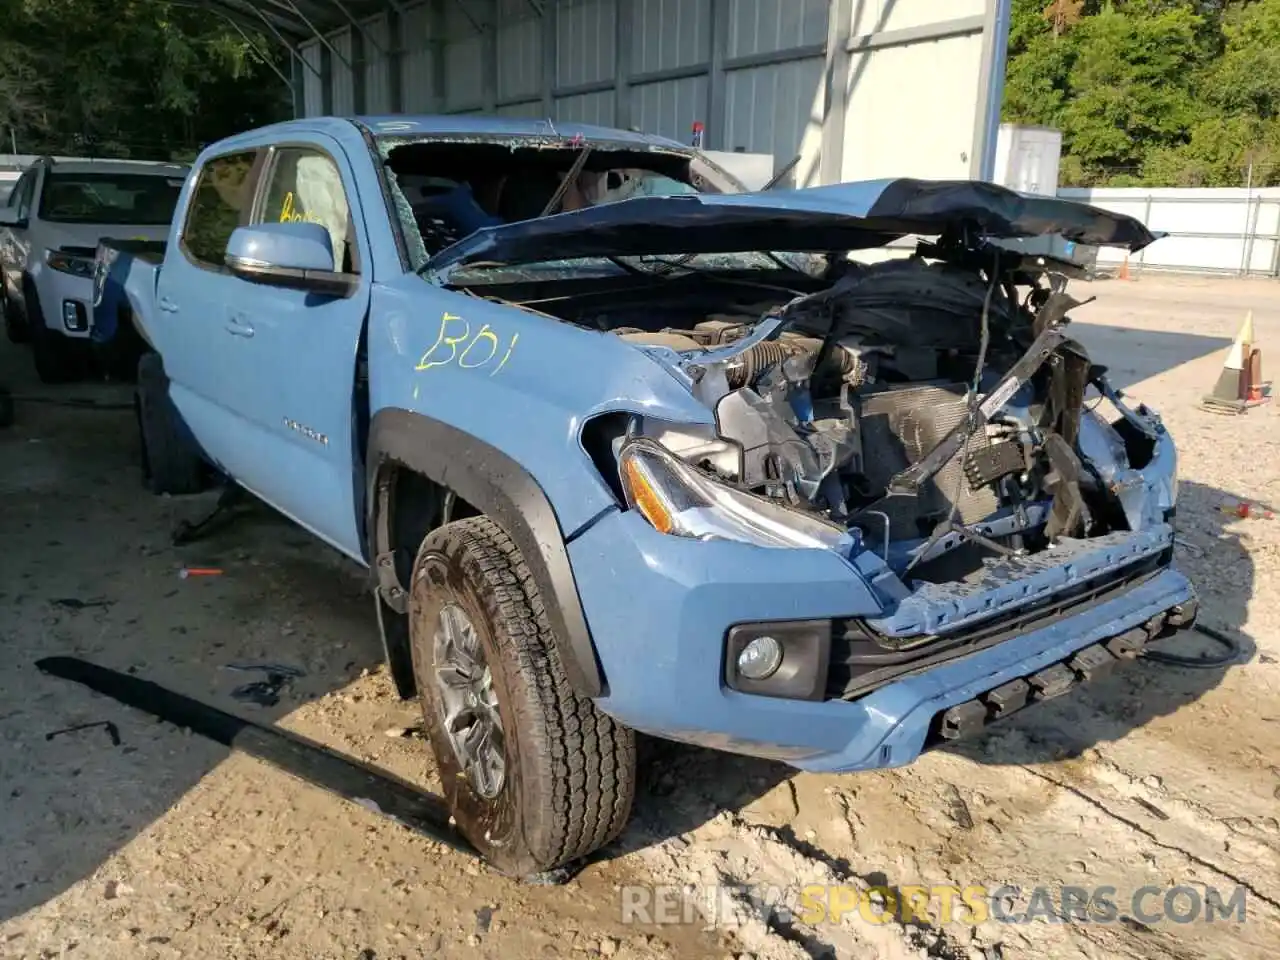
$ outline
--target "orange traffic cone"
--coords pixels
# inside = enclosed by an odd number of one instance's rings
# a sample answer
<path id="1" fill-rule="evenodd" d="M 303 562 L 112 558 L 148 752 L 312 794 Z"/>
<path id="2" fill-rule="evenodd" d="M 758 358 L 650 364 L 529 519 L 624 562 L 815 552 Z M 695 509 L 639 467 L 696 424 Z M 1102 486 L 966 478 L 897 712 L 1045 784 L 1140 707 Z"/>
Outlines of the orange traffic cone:
<path id="1" fill-rule="evenodd" d="M 1246 395 L 1247 401 L 1253 404 L 1262 403 L 1265 399 L 1261 368 L 1261 349 L 1253 346 L 1250 352 L 1246 373 L 1248 380 Z"/>
<path id="2" fill-rule="evenodd" d="M 1131 280 L 1129 268 L 1129 259 L 1128 254 L 1125 254 L 1123 261 L 1117 276 L 1117 279 L 1125 281 Z"/>
<path id="3" fill-rule="evenodd" d="M 1250 407 L 1266 400 L 1261 379 L 1261 350 L 1254 343 L 1253 314 L 1249 311 L 1229 350 L 1220 375 L 1211 393 L 1203 397 L 1202 407 L 1213 412 L 1232 413 L 1243 413 Z"/>

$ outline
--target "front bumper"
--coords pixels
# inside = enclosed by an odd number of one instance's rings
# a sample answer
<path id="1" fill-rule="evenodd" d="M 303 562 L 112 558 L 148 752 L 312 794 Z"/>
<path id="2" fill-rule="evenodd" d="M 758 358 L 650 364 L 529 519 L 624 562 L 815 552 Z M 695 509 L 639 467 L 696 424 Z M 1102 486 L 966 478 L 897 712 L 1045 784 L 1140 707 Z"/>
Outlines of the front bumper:
<path id="1" fill-rule="evenodd" d="M 44 323 L 48 329 L 72 338 L 88 338 L 90 334 L 90 323 L 93 312 L 93 283 L 91 278 L 75 276 L 43 265 L 34 277 Z M 69 325 L 64 318 L 64 304 L 72 304 L 71 308 L 78 321 Z"/>
<path id="2" fill-rule="evenodd" d="M 642 732 L 708 747 L 781 760 L 803 770 L 843 772 L 897 766 L 912 762 L 939 731 L 946 711 L 1072 657 L 1080 650 L 1133 631 L 1172 608 L 1194 604 L 1194 590 L 1183 576 L 1166 566 L 1128 589 L 1038 628 L 891 682 L 855 700 L 798 701 L 747 695 L 724 685 L 723 640 L 730 626 L 746 622 L 871 617 L 880 609 L 866 586 L 843 559 L 828 551 L 766 549 L 738 543 L 684 540 L 660 534 L 634 513 L 613 513 L 603 518 L 569 545 L 574 574 L 608 685 L 607 694 L 596 702 L 604 711 Z"/>

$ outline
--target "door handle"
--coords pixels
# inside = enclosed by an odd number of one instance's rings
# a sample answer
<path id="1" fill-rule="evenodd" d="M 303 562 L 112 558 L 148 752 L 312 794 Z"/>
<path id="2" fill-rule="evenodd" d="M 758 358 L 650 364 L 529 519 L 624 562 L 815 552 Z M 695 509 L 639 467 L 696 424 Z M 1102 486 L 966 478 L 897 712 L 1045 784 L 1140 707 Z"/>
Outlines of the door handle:
<path id="1" fill-rule="evenodd" d="M 167 297 L 160 297 L 158 301 L 158 306 L 161 311 L 169 313 L 177 313 L 179 309 L 178 304 Z"/>
<path id="2" fill-rule="evenodd" d="M 249 338 L 254 335 L 254 327 L 243 314 L 233 314 L 228 319 L 225 325 L 226 330 L 233 335 Z"/>

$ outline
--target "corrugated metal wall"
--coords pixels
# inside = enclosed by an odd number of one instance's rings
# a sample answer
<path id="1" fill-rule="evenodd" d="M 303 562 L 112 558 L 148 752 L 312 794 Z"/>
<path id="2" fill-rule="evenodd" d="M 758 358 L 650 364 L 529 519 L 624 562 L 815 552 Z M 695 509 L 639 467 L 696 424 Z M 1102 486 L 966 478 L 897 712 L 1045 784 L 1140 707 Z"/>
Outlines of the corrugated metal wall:
<path id="1" fill-rule="evenodd" d="M 801 153 L 795 178 L 804 184 L 877 175 L 891 168 L 897 174 L 966 176 L 974 165 L 975 131 L 990 114 L 983 63 L 997 57 L 1003 71 L 1003 41 L 990 43 L 1010 0 L 742 0 L 421 0 L 303 45 L 301 54 L 315 69 L 302 71 L 306 113 L 488 113 L 628 127 L 689 142 L 695 123 L 705 124 L 707 148 L 772 154 L 779 169 Z M 827 90 L 827 76 L 844 79 Z"/>
<path id="2" fill-rule="evenodd" d="M 364 98 L 363 111 L 372 114 L 388 113 L 392 111 L 392 87 L 391 60 L 387 53 L 393 48 L 388 16 L 384 14 L 363 23 L 364 71 Z"/>

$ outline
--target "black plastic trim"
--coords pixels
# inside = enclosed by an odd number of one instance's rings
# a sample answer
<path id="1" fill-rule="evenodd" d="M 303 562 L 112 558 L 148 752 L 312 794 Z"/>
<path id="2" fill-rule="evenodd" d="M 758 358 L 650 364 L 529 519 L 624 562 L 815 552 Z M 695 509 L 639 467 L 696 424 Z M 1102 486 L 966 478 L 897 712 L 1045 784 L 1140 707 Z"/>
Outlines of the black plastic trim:
<path id="1" fill-rule="evenodd" d="M 565 546 L 565 538 L 551 503 L 532 475 L 503 452 L 443 422 L 404 409 L 387 408 L 374 415 L 370 429 L 366 472 L 370 558 L 391 550 L 390 531 L 379 515 L 377 485 L 385 464 L 394 463 L 414 471 L 448 489 L 499 524 L 515 541 L 545 601 L 547 612 L 566 673 L 575 690 L 586 697 L 601 697 L 605 686 Z"/>
<path id="2" fill-rule="evenodd" d="M 875 632 L 856 619 L 836 621 L 832 643 L 832 662 L 826 693 L 829 699 L 853 700 L 891 682 L 1057 623 L 1090 608 L 1124 595 L 1157 575 L 1171 564 L 1172 556 L 1167 550 L 1120 569 L 1089 579 L 1028 607 L 1020 607 L 971 628 L 933 638 L 928 642 L 902 651 L 886 648 Z"/>
<path id="3" fill-rule="evenodd" d="M 827 686 L 833 623 L 829 620 L 802 620 L 739 624 L 729 630 L 726 637 L 724 672 L 725 683 L 730 688 L 743 693 L 778 698 L 815 701 L 822 700 Z M 783 647 L 783 660 L 777 672 L 764 680 L 750 680 L 737 672 L 737 657 L 751 640 L 766 635 L 777 638 Z"/>

